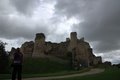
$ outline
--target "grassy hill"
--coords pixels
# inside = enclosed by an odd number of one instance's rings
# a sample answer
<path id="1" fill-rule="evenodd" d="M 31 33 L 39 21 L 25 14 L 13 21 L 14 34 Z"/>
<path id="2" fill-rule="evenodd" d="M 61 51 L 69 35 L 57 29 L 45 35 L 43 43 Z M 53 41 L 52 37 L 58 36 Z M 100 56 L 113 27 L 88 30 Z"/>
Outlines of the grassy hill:
<path id="1" fill-rule="evenodd" d="M 50 73 L 62 71 L 69 70 L 70 69 L 68 64 L 67 63 L 62 61 L 63 62 L 61 62 L 56 59 L 56 60 L 49 58 L 27 58 L 24 60 L 23 67 L 23 73 L 31 74 L 35 74 L 33 73 L 37 74 L 37 73 L 41 74 L 46 73 Z"/>
<path id="2" fill-rule="evenodd" d="M 23 62 L 23 71 L 22 72 L 23 76 L 26 76 L 24 77 L 28 76 L 29 78 L 30 75 L 33 76 L 46 74 L 60 72 L 65 71 L 69 71 L 70 69 L 68 64 L 66 64 L 68 63 L 64 61 L 56 58 L 51 57 L 53 58 L 25 58 Z M 0 74 L 0 80 L 6 78 L 4 79 L 9 78 L 11 77 L 12 68 L 10 68 L 10 72 L 7 73 L 9 74 Z"/>
<path id="3" fill-rule="evenodd" d="M 55 59 L 51 58 L 26 58 L 25 60 L 24 58 L 23 69 L 23 74 L 22 74 L 24 78 L 27 77 L 33 77 L 48 76 L 64 75 L 70 74 L 81 73 L 76 71 L 71 71 L 69 66 L 66 62 L 53 58 Z M 116 68 L 112 67 L 110 68 L 106 68 L 105 72 L 93 75 L 89 75 L 80 77 L 76 77 L 63 79 L 57 79 L 60 80 L 120 80 L 120 68 Z M 11 78 L 11 74 L 0 74 L 0 80 L 6 79 L 10 79 Z M 85 69 L 87 70 L 83 70 L 82 72 L 87 71 L 90 69 Z"/>
<path id="4" fill-rule="evenodd" d="M 90 75 L 83 76 L 79 77 L 75 77 L 62 79 L 54 79 L 57 80 L 120 80 L 120 68 L 115 68 L 114 67 L 106 69 L 104 72 L 98 74 Z"/>

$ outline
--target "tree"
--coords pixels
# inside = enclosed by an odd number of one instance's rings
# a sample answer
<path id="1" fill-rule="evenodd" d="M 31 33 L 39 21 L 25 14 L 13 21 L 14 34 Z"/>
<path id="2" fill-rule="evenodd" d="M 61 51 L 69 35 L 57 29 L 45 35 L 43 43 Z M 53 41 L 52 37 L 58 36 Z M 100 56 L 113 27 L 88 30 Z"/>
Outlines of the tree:
<path id="1" fill-rule="evenodd" d="M 7 52 L 5 51 L 5 47 L 6 43 L 3 43 L 1 40 L 0 42 L 0 73 L 6 73 L 8 70 L 9 62 L 9 58 Z"/>

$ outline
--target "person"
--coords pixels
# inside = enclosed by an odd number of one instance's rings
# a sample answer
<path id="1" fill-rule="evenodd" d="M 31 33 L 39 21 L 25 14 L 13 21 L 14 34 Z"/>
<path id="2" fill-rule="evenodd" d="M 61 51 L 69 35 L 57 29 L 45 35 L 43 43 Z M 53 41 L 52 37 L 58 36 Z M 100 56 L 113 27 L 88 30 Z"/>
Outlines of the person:
<path id="1" fill-rule="evenodd" d="M 23 55 L 20 51 L 20 48 L 17 48 L 13 56 L 12 67 L 13 67 L 12 76 L 12 80 L 16 80 L 17 77 L 17 80 L 21 80 L 22 75 L 21 77 L 22 71 L 22 65 L 23 59 Z"/>

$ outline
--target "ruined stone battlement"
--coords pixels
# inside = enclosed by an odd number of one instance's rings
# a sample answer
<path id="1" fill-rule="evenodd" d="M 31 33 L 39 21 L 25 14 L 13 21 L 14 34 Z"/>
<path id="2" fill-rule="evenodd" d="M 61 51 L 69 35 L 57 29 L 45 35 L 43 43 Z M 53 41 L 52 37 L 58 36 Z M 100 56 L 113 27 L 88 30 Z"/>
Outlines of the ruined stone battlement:
<path id="1" fill-rule="evenodd" d="M 45 35 L 42 33 L 37 33 L 35 39 L 34 43 L 33 41 L 29 42 L 25 42 L 21 47 L 22 52 L 23 52 L 25 57 L 44 57 L 49 55 L 54 56 L 61 58 L 66 57 L 68 52 L 72 53 L 72 55 L 74 59 L 74 61 L 78 61 L 76 62 L 82 65 L 87 66 L 95 64 L 98 64 L 99 62 L 103 62 L 102 61 L 101 57 L 96 57 L 93 53 L 92 49 L 89 44 L 89 43 L 84 40 L 84 38 L 78 39 L 77 37 L 77 33 L 75 32 L 71 32 L 70 37 L 71 38 L 66 38 L 66 41 L 64 42 L 58 43 L 46 42 L 45 39 Z"/>
<path id="2" fill-rule="evenodd" d="M 44 39 L 45 39 L 45 35 L 42 33 L 37 33 L 35 39 L 35 40 Z"/>

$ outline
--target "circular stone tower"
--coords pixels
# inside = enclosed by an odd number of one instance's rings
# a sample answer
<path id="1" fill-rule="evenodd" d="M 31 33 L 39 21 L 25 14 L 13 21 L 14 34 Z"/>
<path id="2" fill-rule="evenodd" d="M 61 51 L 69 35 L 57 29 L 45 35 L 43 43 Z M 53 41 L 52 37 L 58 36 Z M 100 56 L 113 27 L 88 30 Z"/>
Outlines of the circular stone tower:
<path id="1" fill-rule="evenodd" d="M 45 46 L 45 35 L 42 33 L 37 33 L 35 38 L 34 49 L 32 57 L 43 57 L 44 56 Z"/>

